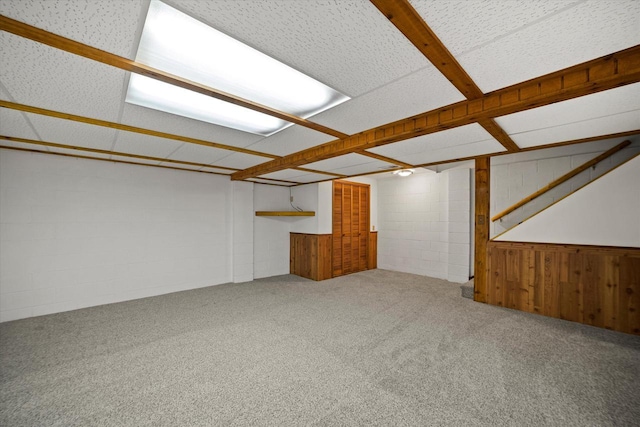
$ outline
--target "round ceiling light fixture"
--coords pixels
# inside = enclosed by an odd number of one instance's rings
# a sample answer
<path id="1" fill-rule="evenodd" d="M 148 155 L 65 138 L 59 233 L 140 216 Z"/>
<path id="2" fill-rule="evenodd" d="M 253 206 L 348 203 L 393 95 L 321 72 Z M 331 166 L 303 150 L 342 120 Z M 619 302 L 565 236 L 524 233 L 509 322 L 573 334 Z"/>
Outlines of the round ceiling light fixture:
<path id="1" fill-rule="evenodd" d="M 399 175 L 397 176 L 405 177 L 409 176 L 414 173 L 414 169 L 401 169 L 393 172 L 394 175 Z"/>

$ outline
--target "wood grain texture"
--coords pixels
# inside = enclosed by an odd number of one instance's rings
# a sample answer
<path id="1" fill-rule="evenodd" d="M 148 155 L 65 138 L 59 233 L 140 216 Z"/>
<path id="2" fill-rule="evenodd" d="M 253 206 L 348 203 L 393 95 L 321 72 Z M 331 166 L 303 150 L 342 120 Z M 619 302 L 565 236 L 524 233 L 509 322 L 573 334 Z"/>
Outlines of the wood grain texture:
<path id="1" fill-rule="evenodd" d="M 602 57 L 486 94 L 477 99 L 462 101 L 377 127 L 340 139 L 284 156 L 280 158 L 232 174 L 232 179 L 239 180 L 343 155 L 356 151 L 380 146 L 493 118 L 591 94 L 638 82 L 640 81 L 640 45 Z M 586 81 L 569 79 L 576 73 L 583 73 L 589 77 Z M 588 72 L 596 69 L 607 70 L 592 75 Z"/>
<path id="2" fill-rule="evenodd" d="M 563 245 L 490 241 L 489 246 L 489 280 L 487 286 L 487 302 L 491 304 L 633 334 L 640 335 L 640 262 L 640 248 L 624 248 L 572 245 Z"/>
<path id="3" fill-rule="evenodd" d="M 487 267 L 489 232 L 490 196 L 490 157 L 477 158 L 475 165 L 475 232 L 474 237 L 475 251 L 474 258 L 475 262 L 474 269 L 474 300 L 480 302 L 487 302 L 487 279 L 488 269 Z"/>
<path id="4" fill-rule="evenodd" d="M 269 107 L 180 77 L 131 60 L 58 35 L 4 16 L 0 14 L 0 29 L 11 33 L 58 49 L 127 71 L 141 75 L 211 97 L 256 111 L 327 134 L 340 138 L 346 137 L 346 134 L 300 117 L 281 111 Z"/>
<path id="5" fill-rule="evenodd" d="M 318 281 L 331 278 L 331 246 L 332 235 L 328 234 L 316 235 L 318 234 L 290 233 L 290 273 L 303 277 Z"/>
<path id="6" fill-rule="evenodd" d="M 242 148 L 189 137 L 175 134 L 148 129 L 87 117 L 35 107 L 3 100 L 0 100 L 0 107 L 41 115 L 93 125 L 120 130 L 147 135 L 168 139 L 232 151 L 275 159 L 280 157 L 279 156 Z"/>
<path id="7" fill-rule="evenodd" d="M 305 217 L 311 216 L 315 216 L 315 211 L 256 211 L 254 216 L 277 216 L 281 217 L 283 216 L 294 217 L 307 216 Z"/>
<path id="8" fill-rule="evenodd" d="M 370 207 L 370 186 L 366 184 L 335 180 L 333 184 L 332 230 L 333 242 L 332 276 L 335 277 L 368 269 Z"/>
<path id="9" fill-rule="evenodd" d="M 413 7 L 408 0 L 370 0 L 396 27 L 467 99 L 478 99 L 484 95 L 482 91 L 432 30 Z M 505 131 L 492 119 L 485 119 L 478 122 L 486 130 L 510 152 L 516 152 L 520 149 Z"/>
<path id="10" fill-rule="evenodd" d="M 491 218 L 491 221 L 495 221 L 505 216 L 554 188 L 560 185 L 575 176 L 589 168 L 606 159 L 631 144 L 631 140 L 626 140 L 615 146 L 594 158 L 577 167 L 569 172 L 554 180 L 548 184 L 526 197 L 499 213 Z"/>
<path id="11" fill-rule="evenodd" d="M 0 149 L 12 150 L 49 155 L 86 159 L 114 163 L 131 164 L 129 165 L 144 166 L 158 168 L 178 170 L 187 172 L 204 173 L 223 176 L 229 176 L 228 174 L 211 171 L 182 168 L 175 166 L 157 165 L 132 161 L 117 160 L 105 158 L 99 158 L 77 154 L 54 152 L 18 147 L 4 146 L 0 144 Z M 278 185 L 276 184 L 264 184 L 267 185 Z"/>
<path id="12" fill-rule="evenodd" d="M 368 256 L 367 269 L 377 269 L 377 246 L 378 234 L 375 230 L 369 233 L 368 252 Z"/>

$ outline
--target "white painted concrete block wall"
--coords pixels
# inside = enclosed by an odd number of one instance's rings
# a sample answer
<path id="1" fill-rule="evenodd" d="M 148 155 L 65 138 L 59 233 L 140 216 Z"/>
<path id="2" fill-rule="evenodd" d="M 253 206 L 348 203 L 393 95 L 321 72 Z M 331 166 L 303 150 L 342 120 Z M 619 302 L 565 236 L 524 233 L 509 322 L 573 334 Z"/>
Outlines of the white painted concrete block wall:
<path id="1" fill-rule="evenodd" d="M 253 280 L 254 265 L 254 253 L 253 242 L 254 233 L 253 228 L 255 215 L 253 205 L 253 190 L 254 184 L 247 182 L 231 181 L 232 201 L 232 236 L 233 282 L 236 283 L 249 281 Z"/>
<path id="2" fill-rule="evenodd" d="M 614 141 L 589 143 L 573 147 L 562 147 L 545 150 L 521 153 L 493 158 L 491 169 L 491 216 L 495 215 L 570 171 L 592 159 L 618 143 L 624 138 Z M 542 196 L 513 212 L 500 221 L 491 223 L 490 234 L 494 237 L 568 194 L 609 170 L 621 161 L 640 151 L 640 141 L 636 141 L 628 147 L 593 167 L 586 170 Z"/>
<path id="3" fill-rule="evenodd" d="M 254 222 L 254 278 L 270 277 L 289 273 L 290 232 L 292 224 L 299 219 L 284 217 L 255 217 Z M 271 211 L 290 210 L 289 188 L 256 184 L 254 188 L 254 210 L 259 211 Z"/>
<path id="4" fill-rule="evenodd" d="M 378 180 L 378 211 L 379 225 L 378 264 L 379 268 L 406 272 L 444 279 L 461 283 L 468 281 L 469 261 L 469 220 L 470 198 L 469 169 L 464 169 L 435 173 L 420 173 L 407 178 L 393 177 Z"/>
<path id="5" fill-rule="evenodd" d="M 228 226 L 232 223 L 228 213 L 231 186 L 227 177 L 13 151 L 0 149 L 0 321 L 10 320 L 224 283 L 231 280 Z"/>
<path id="6" fill-rule="evenodd" d="M 447 280 L 454 282 L 461 283 L 467 282 L 469 278 L 471 230 L 471 220 L 470 216 L 471 200 L 471 175 L 472 171 L 469 169 L 453 169 L 448 172 L 448 240 L 448 273 Z"/>

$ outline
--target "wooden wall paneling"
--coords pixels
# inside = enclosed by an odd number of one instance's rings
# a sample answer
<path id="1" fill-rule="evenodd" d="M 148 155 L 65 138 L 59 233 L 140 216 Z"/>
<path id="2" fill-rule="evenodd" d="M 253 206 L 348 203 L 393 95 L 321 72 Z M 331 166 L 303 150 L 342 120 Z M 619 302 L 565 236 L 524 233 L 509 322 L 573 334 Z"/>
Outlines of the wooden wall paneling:
<path id="1" fill-rule="evenodd" d="M 488 243 L 488 256 L 489 278 L 487 292 L 487 303 L 629 333 L 640 334 L 640 248 L 627 248 L 506 242 L 493 242 Z"/>
<path id="2" fill-rule="evenodd" d="M 475 254 L 474 258 L 475 262 L 474 275 L 474 300 L 480 302 L 487 302 L 487 283 L 488 261 L 487 245 L 489 240 L 490 194 L 490 157 L 482 157 L 475 160 Z"/>
<path id="3" fill-rule="evenodd" d="M 618 288 L 617 284 L 619 279 L 619 256 L 605 256 L 602 264 L 601 275 L 601 292 L 602 300 L 601 300 L 603 327 L 607 329 L 614 329 L 616 324 L 616 314 L 618 311 Z"/>
<path id="4" fill-rule="evenodd" d="M 369 233 L 369 239 L 368 243 L 369 245 L 368 250 L 368 254 L 367 269 L 377 269 L 377 237 L 378 233 L 374 231 Z"/>
<path id="5" fill-rule="evenodd" d="M 602 320 L 600 312 L 601 311 L 600 307 L 599 288 L 600 283 L 598 259 L 595 255 L 585 255 L 583 258 L 583 295 L 583 323 L 589 324 L 595 326 L 602 326 Z"/>
<path id="6" fill-rule="evenodd" d="M 298 233 L 290 233 L 290 273 L 314 280 L 323 280 L 331 278 L 331 265 L 332 235 L 329 234 L 321 235 Z"/>
<path id="7" fill-rule="evenodd" d="M 542 252 L 543 266 L 543 274 L 544 282 L 542 291 L 544 292 L 544 309 L 543 313 L 548 316 L 560 318 L 559 299 L 560 292 L 559 284 L 557 281 L 558 269 L 558 265 L 557 253 L 549 251 Z"/>
<path id="8" fill-rule="evenodd" d="M 544 265 L 544 252 L 533 250 L 534 267 L 533 292 L 534 293 L 533 300 L 533 313 L 545 314 L 544 305 L 544 270 L 540 266 Z"/>
<path id="9" fill-rule="evenodd" d="M 559 278 L 560 290 L 560 302 L 559 300 L 560 310 L 559 317 L 566 320 L 582 322 L 582 286 L 581 282 L 582 262 L 582 256 L 577 253 L 559 253 L 560 261 L 560 274 Z"/>
<path id="10" fill-rule="evenodd" d="M 618 299 L 617 330 L 640 335 L 640 258 L 619 257 L 619 286 Z"/>
<path id="11" fill-rule="evenodd" d="M 332 235 L 330 234 L 317 235 L 317 278 L 314 280 L 324 280 L 332 278 Z"/>

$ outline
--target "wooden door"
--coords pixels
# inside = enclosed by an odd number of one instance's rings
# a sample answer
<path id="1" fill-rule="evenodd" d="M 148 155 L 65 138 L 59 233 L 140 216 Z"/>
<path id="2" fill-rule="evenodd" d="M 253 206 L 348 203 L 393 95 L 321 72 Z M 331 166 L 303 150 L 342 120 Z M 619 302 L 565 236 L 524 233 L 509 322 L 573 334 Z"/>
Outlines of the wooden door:
<path id="1" fill-rule="evenodd" d="M 334 181 L 333 186 L 333 246 L 332 269 L 334 277 L 367 269 L 370 215 L 369 196 L 369 185 L 342 181 Z"/>

